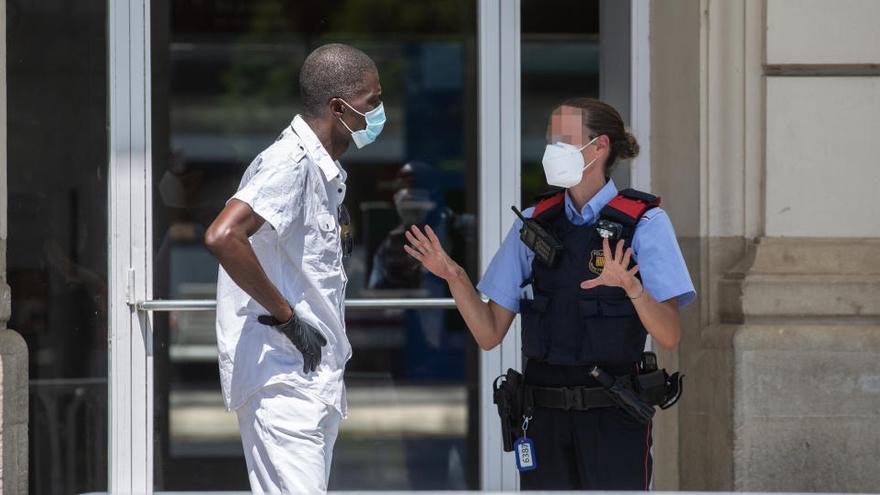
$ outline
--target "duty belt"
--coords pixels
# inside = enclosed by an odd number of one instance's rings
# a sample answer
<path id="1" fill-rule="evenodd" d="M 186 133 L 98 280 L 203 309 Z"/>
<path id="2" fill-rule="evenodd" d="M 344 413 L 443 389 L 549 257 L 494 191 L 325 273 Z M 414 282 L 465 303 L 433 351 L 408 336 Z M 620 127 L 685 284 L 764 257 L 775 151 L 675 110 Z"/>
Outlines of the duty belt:
<path id="1" fill-rule="evenodd" d="M 570 387 L 543 387 L 524 385 L 526 403 L 531 397 L 531 406 L 538 408 L 546 408 L 581 411 L 599 408 L 612 407 L 616 405 L 602 387 L 588 387 L 584 386 Z"/>
<path id="2" fill-rule="evenodd" d="M 534 408 L 547 408 L 580 411 L 600 408 L 619 407 L 642 424 L 649 425 L 655 412 L 654 405 L 665 409 L 675 404 L 681 395 L 683 375 L 676 372 L 671 375 L 657 367 L 656 356 L 652 353 L 644 353 L 637 375 L 614 376 L 595 366 L 583 372 L 597 381 L 602 386 L 545 387 L 525 384 L 523 375 L 512 368 L 493 382 L 493 401 L 497 406 L 501 423 L 504 452 L 513 451 L 515 440 L 521 437 L 526 420 L 531 419 Z"/>

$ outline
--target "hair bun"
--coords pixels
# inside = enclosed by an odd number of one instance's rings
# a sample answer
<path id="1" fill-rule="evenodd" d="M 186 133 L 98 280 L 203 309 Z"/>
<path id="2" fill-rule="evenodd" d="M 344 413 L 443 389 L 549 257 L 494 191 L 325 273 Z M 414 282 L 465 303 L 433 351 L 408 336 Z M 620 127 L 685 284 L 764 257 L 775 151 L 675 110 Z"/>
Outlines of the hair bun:
<path id="1" fill-rule="evenodd" d="M 635 158 L 639 153 L 640 147 L 634 135 L 630 131 L 625 131 L 625 141 L 622 145 L 617 157 L 624 160 Z"/>

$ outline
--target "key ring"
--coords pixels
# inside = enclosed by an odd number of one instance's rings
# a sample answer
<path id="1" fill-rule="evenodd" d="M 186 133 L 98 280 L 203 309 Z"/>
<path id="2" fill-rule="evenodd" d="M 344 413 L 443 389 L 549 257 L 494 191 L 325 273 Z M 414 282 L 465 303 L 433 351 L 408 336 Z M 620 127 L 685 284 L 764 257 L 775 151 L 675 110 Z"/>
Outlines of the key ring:
<path id="1" fill-rule="evenodd" d="M 530 421 L 532 418 L 532 416 L 525 416 L 524 414 L 523 419 L 522 427 L 523 433 L 524 438 L 525 436 L 529 426 Z"/>

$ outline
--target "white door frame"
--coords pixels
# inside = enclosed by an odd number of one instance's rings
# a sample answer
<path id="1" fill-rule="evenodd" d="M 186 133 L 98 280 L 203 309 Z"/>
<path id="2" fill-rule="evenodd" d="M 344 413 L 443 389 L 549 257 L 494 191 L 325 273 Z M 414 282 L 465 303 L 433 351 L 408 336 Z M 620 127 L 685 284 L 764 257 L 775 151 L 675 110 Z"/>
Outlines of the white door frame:
<path id="1" fill-rule="evenodd" d="M 109 141 L 109 320 L 110 330 L 109 401 L 109 453 L 108 486 L 111 493 L 151 493 L 153 484 L 153 371 L 152 334 L 149 313 L 135 311 L 133 302 L 152 297 L 151 146 L 151 89 L 149 0 L 110 0 L 108 4 Z"/>
<path id="2" fill-rule="evenodd" d="M 520 0 L 480 0 L 478 8 L 479 120 L 480 142 L 479 148 L 480 186 L 479 230 L 480 270 L 481 275 L 497 251 L 514 219 L 510 205 L 520 206 L 521 129 L 520 124 Z M 518 490 L 518 482 L 512 453 L 503 453 L 499 420 L 492 399 L 492 381 L 509 368 L 521 369 L 519 317 L 501 344 L 491 351 L 480 353 L 479 394 L 480 434 L 480 477 L 482 490 Z"/>

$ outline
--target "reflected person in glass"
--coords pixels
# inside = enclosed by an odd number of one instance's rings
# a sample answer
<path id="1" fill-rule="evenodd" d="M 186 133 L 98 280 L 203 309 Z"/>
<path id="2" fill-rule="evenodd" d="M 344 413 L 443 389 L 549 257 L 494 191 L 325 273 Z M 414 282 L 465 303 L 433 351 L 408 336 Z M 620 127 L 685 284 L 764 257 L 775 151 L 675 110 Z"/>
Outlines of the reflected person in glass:
<path id="1" fill-rule="evenodd" d="M 413 160 L 404 164 L 398 172 L 394 184 L 393 204 L 399 220 L 398 224 L 386 234 L 373 255 L 368 288 L 374 291 L 385 291 L 398 297 L 448 297 L 446 283 L 423 268 L 419 262 L 407 254 L 404 248 L 406 242 L 405 233 L 414 225 L 430 225 L 444 246 L 451 245 L 447 230 L 456 228 L 457 215 L 446 204 L 438 184 L 440 175 L 431 164 L 420 160 Z M 406 349 L 400 356 L 403 377 L 407 379 L 438 379 L 455 375 L 457 369 L 446 361 L 450 355 L 459 355 L 463 341 L 456 337 L 460 334 L 449 328 L 446 319 L 446 310 L 439 309 L 404 310 L 406 333 Z"/>
<path id="2" fill-rule="evenodd" d="M 630 189 L 619 192 L 609 177 L 615 161 L 637 156 L 638 144 L 614 108 L 596 99 L 574 98 L 555 108 L 550 118 L 543 164 L 548 184 L 556 187 L 523 213 L 526 220 L 539 222 L 555 240 L 549 249 L 530 249 L 519 235 L 524 223 L 517 219 L 476 289 L 462 268 L 446 254 L 431 227 L 409 229 L 407 252 L 447 283 L 461 313 L 479 346 L 490 351 L 503 341 L 517 312 L 522 318 L 522 352 L 526 358 L 521 417 L 510 418 L 508 437 L 517 453 L 521 487 L 526 490 L 650 490 L 653 466 L 650 415 L 632 416 L 589 374 L 596 368 L 634 384 L 638 381 L 647 335 L 665 349 L 674 349 L 680 338 L 679 310 L 697 297 L 669 219 L 655 196 Z M 477 290 L 489 297 L 485 304 Z"/>
<path id="3" fill-rule="evenodd" d="M 327 490 L 333 448 L 346 407 L 343 372 L 352 350 L 345 332 L 344 293 L 347 280 L 342 260 L 352 243 L 345 241 L 346 210 L 341 207 L 346 192 L 346 173 L 338 161 L 353 142 L 358 149 L 371 143 L 380 133 L 385 121 L 377 65 L 362 51 L 340 43 L 321 46 L 307 57 L 299 75 L 304 114 L 296 116 L 274 143 L 257 156 L 245 172 L 238 190 L 206 232 L 206 244 L 220 262 L 217 292 L 217 331 L 221 384 L 227 409 L 237 412 L 251 488 L 256 493 L 319 493 Z"/>

